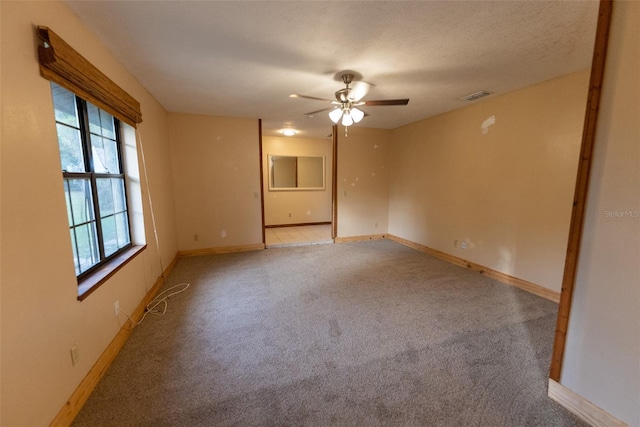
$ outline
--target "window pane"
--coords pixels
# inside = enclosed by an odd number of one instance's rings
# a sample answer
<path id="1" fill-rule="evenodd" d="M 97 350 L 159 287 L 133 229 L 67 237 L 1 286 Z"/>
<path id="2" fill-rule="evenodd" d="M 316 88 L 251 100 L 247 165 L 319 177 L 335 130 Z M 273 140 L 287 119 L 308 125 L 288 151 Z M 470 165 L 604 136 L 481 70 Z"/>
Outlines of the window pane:
<path id="1" fill-rule="evenodd" d="M 68 179 L 64 179 L 64 183 L 65 199 L 66 203 L 68 218 L 68 224 L 70 228 L 74 225 L 72 209 L 72 195 Z"/>
<path id="2" fill-rule="evenodd" d="M 126 213 L 121 213 L 113 216 L 106 217 L 101 220 L 104 246 L 105 256 L 109 256 L 114 253 L 119 249 L 124 247 L 130 243 L 128 223 L 128 219 Z"/>
<path id="3" fill-rule="evenodd" d="M 116 251 L 130 243 L 128 219 L 126 208 L 124 189 L 124 180 L 121 178 L 101 178 L 96 180 L 98 190 L 98 194 L 105 256 L 109 256 Z"/>
<path id="4" fill-rule="evenodd" d="M 111 179 L 108 178 L 104 179 L 101 178 L 96 180 L 98 192 L 99 205 L 100 211 L 100 217 L 103 218 L 110 215 L 114 214 L 114 200 L 112 188 L 111 183 Z"/>
<path id="5" fill-rule="evenodd" d="M 109 139 L 105 138 L 103 139 L 105 160 L 105 165 L 109 173 L 117 174 L 121 173 L 119 165 L 118 156 L 117 145 L 116 141 Z"/>
<path id="6" fill-rule="evenodd" d="M 117 212 L 122 212 L 126 211 L 126 206 L 124 186 L 124 178 L 112 178 L 111 183 L 113 194 L 114 212 L 119 213 Z"/>
<path id="7" fill-rule="evenodd" d="M 94 171 L 97 173 L 106 173 L 119 174 L 120 172 L 117 149 L 117 145 L 116 141 L 91 134 L 91 138 L 93 159 L 94 165 Z"/>
<path id="8" fill-rule="evenodd" d="M 74 228 L 70 228 L 70 234 L 72 245 L 73 255 L 75 270 L 76 275 L 80 274 L 81 273 L 79 260 L 76 241 L 75 230 Z"/>
<path id="9" fill-rule="evenodd" d="M 87 103 L 87 107 L 88 111 L 90 132 L 94 134 L 103 136 L 107 138 L 115 139 L 115 133 L 114 120 L 113 116 L 108 113 L 89 103 Z"/>
<path id="10" fill-rule="evenodd" d="M 105 256 L 109 256 L 118 250 L 118 243 L 116 223 L 114 216 L 109 216 L 101 220 L 103 239 Z"/>
<path id="11" fill-rule="evenodd" d="M 67 205 L 70 210 L 68 213 L 71 226 L 81 224 L 95 220 L 95 214 L 93 208 L 93 201 L 90 181 L 87 179 L 65 179 L 65 185 L 67 200 Z"/>
<path id="12" fill-rule="evenodd" d="M 51 83 L 55 115 L 56 122 L 61 122 L 76 128 L 79 128 L 79 123 L 75 98 L 74 94 L 54 83 Z"/>
<path id="13" fill-rule="evenodd" d="M 97 233 L 95 227 L 95 223 L 91 221 L 91 223 L 76 227 L 71 230 L 74 231 L 75 237 L 72 237 L 75 241 L 77 257 L 76 258 L 76 269 L 83 273 L 98 262 L 99 258 L 97 243 Z"/>
<path id="14" fill-rule="evenodd" d="M 93 162 L 93 168 L 94 172 L 99 173 L 108 173 L 107 167 L 105 163 L 105 159 L 103 143 L 103 138 L 92 134 L 91 137 L 91 147 Z"/>
<path id="15" fill-rule="evenodd" d="M 128 217 L 126 212 L 124 213 L 120 213 L 115 215 L 116 228 L 117 234 L 118 244 L 118 248 L 122 248 L 130 243 L 128 223 Z"/>
<path id="16" fill-rule="evenodd" d="M 99 108 L 92 104 L 87 102 L 87 108 L 89 119 L 89 128 L 90 132 L 98 135 L 102 135 L 101 126 L 100 121 Z"/>
<path id="17" fill-rule="evenodd" d="M 57 124 L 57 130 L 61 161 L 61 167 L 63 171 L 72 172 L 86 172 L 80 133 L 78 129 L 72 128 L 62 124 Z"/>

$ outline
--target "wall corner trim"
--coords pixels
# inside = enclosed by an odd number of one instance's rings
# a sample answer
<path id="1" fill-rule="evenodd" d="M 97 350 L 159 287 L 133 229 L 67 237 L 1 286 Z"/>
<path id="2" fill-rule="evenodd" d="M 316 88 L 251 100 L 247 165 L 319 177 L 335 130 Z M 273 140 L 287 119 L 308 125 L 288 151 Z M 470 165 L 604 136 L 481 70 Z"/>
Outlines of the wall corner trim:
<path id="1" fill-rule="evenodd" d="M 470 269 L 505 284 L 519 288 L 528 292 L 552 301 L 558 304 L 560 297 L 560 293 L 527 281 L 481 265 L 435 249 L 390 234 L 385 237 L 396 242 L 456 265 Z"/>
<path id="2" fill-rule="evenodd" d="M 605 411 L 584 398 L 556 381 L 549 379 L 548 396 L 550 398 L 581 419 L 586 422 L 595 427 L 628 427 L 627 424 L 617 419 Z"/>
<path id="3" fill-rule="evenodd" d="M 70 426 L 84 405 L 99 382 L 105 374 L 112 363 L 124 345 L 132 331 L 134 326 L 131 320 L 127 320 L 75 390 L 51 422 L 49 426 Z M 137 306 L 131 317 L 137 321 L 141 318 L 145 311 L 146 307 L 155 297 L 178 260 L 178 254 L 176 254 L 170 264 L 157 278 L 153 285 Z"/>

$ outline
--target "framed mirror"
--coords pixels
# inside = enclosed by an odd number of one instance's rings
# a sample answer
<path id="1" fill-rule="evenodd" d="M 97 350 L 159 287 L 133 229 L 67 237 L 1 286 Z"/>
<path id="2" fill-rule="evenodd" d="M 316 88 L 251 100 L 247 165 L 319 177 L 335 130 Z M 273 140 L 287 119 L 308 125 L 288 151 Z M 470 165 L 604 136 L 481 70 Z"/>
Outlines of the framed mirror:
<path id="1" fill-rule="evenodd" d="M 325 156 L 292 156 L 272 155 L 268 155 L 269 179 L 269 190 L 274 191 L 317 190 L 325 190 Z"/>

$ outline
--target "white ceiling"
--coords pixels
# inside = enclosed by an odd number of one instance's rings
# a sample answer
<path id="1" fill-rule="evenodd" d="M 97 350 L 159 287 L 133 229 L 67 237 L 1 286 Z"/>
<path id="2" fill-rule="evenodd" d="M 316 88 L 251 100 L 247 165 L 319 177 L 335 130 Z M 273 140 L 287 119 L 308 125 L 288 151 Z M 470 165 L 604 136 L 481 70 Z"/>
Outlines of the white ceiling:
<path id="1" fill-rule="evenodd" d="M 481 90 L 501 94 L 590 66 L 598 7 L 597 1 L 264 1 L 68 1 L 69 5 L 168 111 L 236 117 L 262 118 L 264 134 L 275 135 L 279 129 L 290 126 L 300 130 L 300 137 L 326 137 L 331 131 L 332 123 L 325 112 L 308 119 L 304 114 L 330 105 L 321 101 L 288 98 L 292 92 L 334 100 L 334 92 L 344 87 L 338 76 L 342 70 L 353 70 L 373 86 L 364 100 L 410 98 L 408 106 L 380 106 L 363 108 L 369 115 L 357 126 L 391 129 L 467 105 L 460 97 Z"/>

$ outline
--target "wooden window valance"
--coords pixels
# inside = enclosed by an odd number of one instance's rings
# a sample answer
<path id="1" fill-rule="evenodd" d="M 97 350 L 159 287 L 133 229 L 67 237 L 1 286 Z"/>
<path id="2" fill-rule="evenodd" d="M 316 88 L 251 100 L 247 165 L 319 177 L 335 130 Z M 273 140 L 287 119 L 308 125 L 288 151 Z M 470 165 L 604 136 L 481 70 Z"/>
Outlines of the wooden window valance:
<path id="1" fill-rule="evenodd" d="M 41 43 L 38 48 L 41 76 L 62 86 L 128 124 L 135 127 L 137 123 L 142 122 L 142 115 L 140 109 L 140 103 L 101 72 L 55 33 L 47 27 L 39 26 L 37 30 Z"/>

